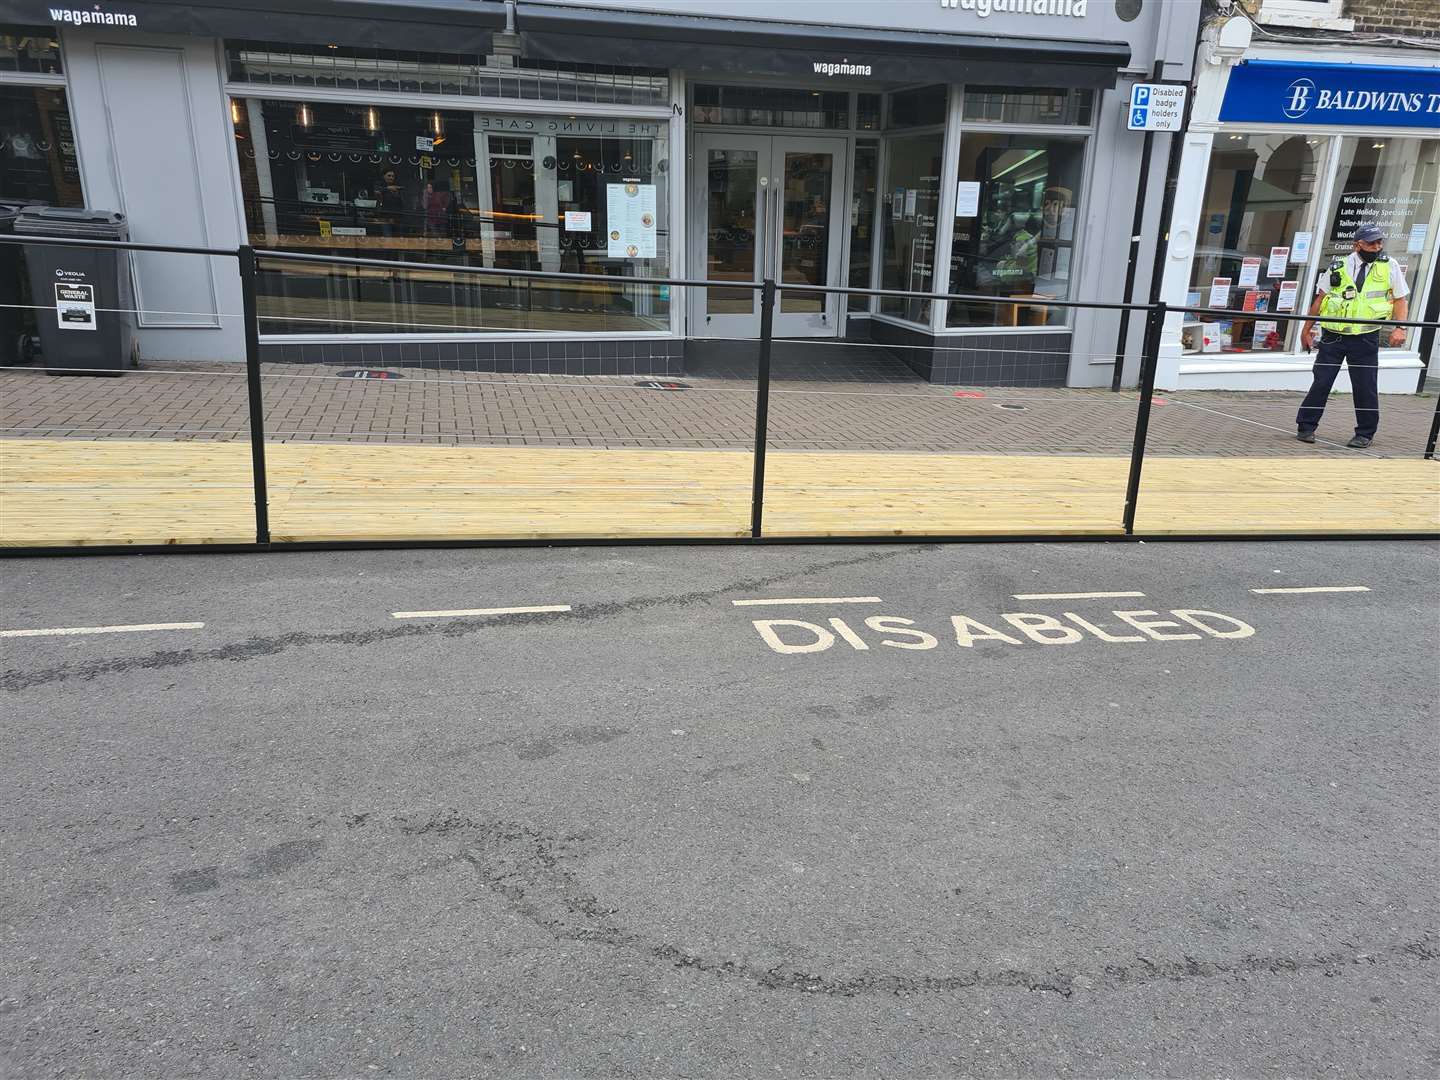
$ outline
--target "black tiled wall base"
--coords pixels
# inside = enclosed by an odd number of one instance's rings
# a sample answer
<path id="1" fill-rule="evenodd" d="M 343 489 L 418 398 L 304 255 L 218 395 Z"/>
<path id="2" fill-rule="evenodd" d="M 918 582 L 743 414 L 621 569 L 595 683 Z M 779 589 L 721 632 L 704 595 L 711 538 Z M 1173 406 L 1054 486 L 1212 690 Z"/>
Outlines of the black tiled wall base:
<path id="1" fill-rule="evenodd" d="M 334 367 L 371 369 L 409 367 L 480 372 L 528 374 L 679 376 L 684 373 L 684 341 L 675 339 L 603 339 L 544 340 L 496 342 L 482 341 L 441 341 L 261 343 L 261 362 L 326 364 Z"/>
<path id="2" fill-rule="evenodd" d="M 936 337 L 921 331 L 873 319 L 856 329 L 863 334 L 868 325 L 868 340 L 894 346 L 892 353 L 912 370 L 932 383 L 957 385 L 1026 386 L 1066 386 L 1069 372 L 1071 343 L 1069 331 L 956 335 Z"/>

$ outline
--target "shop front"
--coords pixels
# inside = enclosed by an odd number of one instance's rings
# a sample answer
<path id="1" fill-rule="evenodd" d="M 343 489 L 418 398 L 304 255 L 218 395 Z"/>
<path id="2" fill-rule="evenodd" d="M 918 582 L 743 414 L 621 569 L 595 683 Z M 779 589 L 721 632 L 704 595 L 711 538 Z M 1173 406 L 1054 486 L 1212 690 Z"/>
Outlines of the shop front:
<path id="1" fill-rule="evenodd" d="M 1404 271 L 1412 320 L 1424 317 L 1434 285 L 1435 240 L 1440 214 L 1440 59 L 1419 50 L 1358 51 L 1355 47 L 1251 45 L 1247 34 L 1221 44 L 1216 64 L 1203 66 L 1185 151 L 1163 293 L 1168 304 L 1208 310 L 1169 318 L 1157 383 L 1164 388 L 1301 389 L 1308 387 L 1313 359 L 1299 342 L 1299 325 L 1268 317 L 1308 311 L 1320 278 L 1336 258 L 1350 254 L 1358 227 L 1373 223 L 1385 232 L 1387 253 Z M 1381 392 L 1414 393 L 1423 365 L 1417 350 L 1419 331 L 1412 331 L 1403 346 L 1381 350 Z"/>
<path id="2" fill-rule="evenodd" d="M 78 11 L 4 0 L 0 12 L 17 70 L 0 70 L 0 96 L 23 85 L 24 115 L 9 127 L 53 134 L 56 99 L 74 111 L 69 160 L 46 161 L 43 198 L 124 210 L 135 240 L 363 258 L 366 265 L 263 261 L 259 298 L 263 352 L 274 359 L 347 363 L 457 363 L 491 371 L 680 374 L 692 343 L 755 339 L 761 326 L 756 282 L 896 290 L 898 297 L 782 292 L 773 323 L 777 337 L 875 342 L 935 382 L 1107 385 L 1114 360 L 1115 316 L 1058 307 L 1064 300 L 1117 299 L 1137 192 L 1140 138 L 1123 127 L 1129 84 L 1142 78 L 1186 79 L 1200 4 L 1055 0 L 969 5 L 927 0 L 828 4 L 823 25 L 809 3 L 776 3 L 768 19 L 740 0 L 705 5 L 654 0 L 577 4 L 404 0 L 102 5 Z M 243 353 L 236 269 L 222 259 L 136 255 L 141 354 L 156 359 L 238 359 Z M 458 273 L 460 267 L 577 273 L 566 281 Z M 684 277 L 736 283 L 734 288 L 670 288 L 644 279 Z M 934 301 L 921 294 L 949 291 L 1016 301 L 1004 305 Z"/>

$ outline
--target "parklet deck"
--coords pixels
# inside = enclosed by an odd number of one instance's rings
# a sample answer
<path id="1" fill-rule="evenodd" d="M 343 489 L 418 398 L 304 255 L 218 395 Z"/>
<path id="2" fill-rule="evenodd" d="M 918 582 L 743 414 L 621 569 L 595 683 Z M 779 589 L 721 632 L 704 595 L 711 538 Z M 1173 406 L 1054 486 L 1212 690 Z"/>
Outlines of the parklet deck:
<path id="1" fill-rule="evenodd" d="M 389 540 L 722 538 L 749 535 L 752 455 L 743 451 L 522 448 L 279 443 L 267 446 L 272 540 L 297 542 Z M 1128 458 L 1113 456 L 1012 456 L 941 454 L 773 452 L 768 456 L 764 534 L 789 537 L 944 535 L 1120 535 Z M 249 449 L 246 443 L 13 439 L 0 441 L 0 546 L 46 546 L 250 543 L 255 539 Z M 1403 533 L 1440 532 L 1440 465 L 1417 459 L 1385 459 L 1359 454 L 1349 459 L 1152 457 L 1145 465 L 1135 531 L 1144 534 Z"/>

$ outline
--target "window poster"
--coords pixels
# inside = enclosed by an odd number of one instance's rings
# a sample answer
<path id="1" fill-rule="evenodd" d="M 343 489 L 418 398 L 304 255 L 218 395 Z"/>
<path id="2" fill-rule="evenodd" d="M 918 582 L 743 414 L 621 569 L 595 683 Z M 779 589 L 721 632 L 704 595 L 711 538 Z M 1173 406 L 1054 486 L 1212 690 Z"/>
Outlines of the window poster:
<path id="1" fill-rule="evenodd" d="M 1259 271 L 1262 261 L 1260 257 L 1248 257 L 1242 259 L 1241 269 L 1237 283 L 1238 287 L 1253 287 L 1258 283 Z"/>
<path id="2" fill-rule="evenodd" d="M 981 183 L 973 181 L 960 181 L 958 184 L 956 209 L 955 216 L 961 218 L 972 218 L 978 216 L 981 187 Z"/>
<path id="3" fill-rule="evenodd" d="M 1243 300 L 1242 309 L 1247 312 L 1265 312 L 1269 310 L 1269 302 L 1270 296 L 1268 291 L 1256 290 L 1251 290 L 1246 292 Z"/>
<path id="4" fill-rule="evenodd" d="M 1423 251 L 1428 230 L 1428 225 L 1424 223 L 1412 224 L 1407 240 L 1406 253 L 1419 253 Z"/>
<path id="5" fill-rule="evenodd" d="M 588 211 L 565 211 L 564 216 L 564 227 L 566 232 L 590 232 L 592 228 L 592 213 Z"/>
<path id="6" fill-rule="evenodd" d="M 1233 279 L 1225 277 L 1217 277 L 1212 279 L 1209 300 L 1209 307 L 1223 308 L 1228 306 L 1230 290 Z"/>
<path id="7" fill-rule="evenodd" d="M 905 199 L 904 212 L 903 216 L 905 220 L 913 220 L 915 216 L 919 190 L 912 188 L 906 191 Z"/>
<path id="8" fill-rule="evenodd" d="M 1258 320 L 1254 323 L 1253 348 L 1257 350 L 1272 350 L 1279 347 L 1278 332 L 1278 322 L 1269 320 Z"/>
<path id="9" fill-rule="evenodd" d="M 1294 234 L 1290 251 L 1290 259 L 1291 263 L 1303 264 L 1307 263 L 1310 257 L 1313 238 L 1312 232 L 1306 231 L 1299 231 Z"/>
<path id="10" fill-rule="evenodd" d="M 633 258 L 652 259 L 657 256 L 657 201 L 655 185 L 628 182 L 607 185 L 607 256 L 614 258 Z"/>
<path id="11" fill-rule="evenodd" d="M 1269 254 L 1269 260 L 1266 276 L 1270 278 L 1283 277 L 1287 270 L 1290 254 L 1290 248 L 1282 246 L 1271 247 Z"/>
<path id="12" fill-rule="evenodd" d="M 1292 280 L 1280 281 L 1276 306 L 1276 310 L 1282 312 L 1294 310 L 1298 291 L 1298 281 Z"/>
<path id="13" fill-rule="evenodd" d="M 1067 206 L 1061 210 L 1058 227 L 1058 237 L 1061 241 L 1072 242 L 1074 237 L 1075 207 Z"/>

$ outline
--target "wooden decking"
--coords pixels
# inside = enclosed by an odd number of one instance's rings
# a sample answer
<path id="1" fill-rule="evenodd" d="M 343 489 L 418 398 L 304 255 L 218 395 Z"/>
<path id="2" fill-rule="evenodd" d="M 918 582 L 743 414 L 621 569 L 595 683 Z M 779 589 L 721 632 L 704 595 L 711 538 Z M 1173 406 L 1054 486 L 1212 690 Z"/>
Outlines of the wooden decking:
<path id="1" fill-rule="evenodd" d="M 731 537 L 748 535 L 752 460 L 749 452 L 455 447 L 305 443 L 268 445 L 271 529 L 275 541 L 533 538 Z M 1115 457 L 772 452 L 769 456 L 764 531 L 774 536 L 1067 534 L 1118 535 L 1129 459 Z M 135 441 L 0 440 L 0 546 L 36 546 L 242 543 L 254 541 L 249 445 L 242 443 Z M 1440 532 L 1440 464 L 1416 459 L 1382 459 L 1358 454 L 1350 458 L 1150 458 L 1145 467 L 1136 531 L 1144 533 Z"/>

